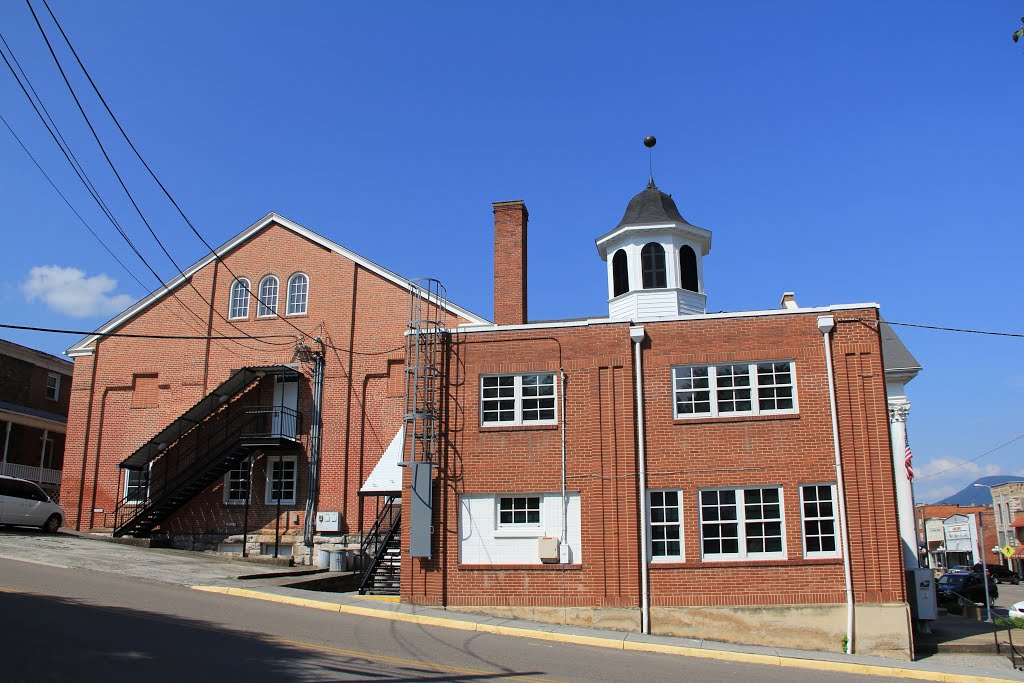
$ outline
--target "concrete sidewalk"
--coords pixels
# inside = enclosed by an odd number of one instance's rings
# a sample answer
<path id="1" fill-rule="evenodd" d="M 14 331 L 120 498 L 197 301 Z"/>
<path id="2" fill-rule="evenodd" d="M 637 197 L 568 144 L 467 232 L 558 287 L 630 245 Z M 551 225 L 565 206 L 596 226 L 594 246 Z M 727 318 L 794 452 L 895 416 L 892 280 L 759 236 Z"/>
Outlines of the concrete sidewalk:
<path id="1" fill-rule="evenodd" d="M 257 599 L 296 606 L 423 625 L 624 650 L 653 652 L 765 665 L 955 683 L 986 683 L 996 681 L 1024 681 L 1024 674 L 1013 669 L 1007 657 L 982 654 L 936 654 L 912 663 L 877 657 L 750 646 L 523 621 L 416 606 L 349 593 L 330 593 L 305 590 L 282 584 L 303 582 L 308 568 L 288 569 L 229 559 L 213 554 L 118 545 L 82 535 L 62 534 L 51 536 L 19 531 L 0 531 L 0 558 L 71 568 L 81 568 L 177 585 L 249 599 Z"/>

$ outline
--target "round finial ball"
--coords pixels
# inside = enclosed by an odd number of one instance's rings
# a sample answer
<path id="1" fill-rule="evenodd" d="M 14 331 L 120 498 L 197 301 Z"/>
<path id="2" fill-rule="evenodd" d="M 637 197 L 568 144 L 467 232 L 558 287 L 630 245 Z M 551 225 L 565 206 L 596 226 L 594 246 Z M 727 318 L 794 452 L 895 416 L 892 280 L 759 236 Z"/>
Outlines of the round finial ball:
<path id="1" fill-rule="evenodd" d="M 648 148 L 653 148 L 656 144 L 656 138 L 653 136 L 646 136 L 643 141 L 644 145 Z"/>

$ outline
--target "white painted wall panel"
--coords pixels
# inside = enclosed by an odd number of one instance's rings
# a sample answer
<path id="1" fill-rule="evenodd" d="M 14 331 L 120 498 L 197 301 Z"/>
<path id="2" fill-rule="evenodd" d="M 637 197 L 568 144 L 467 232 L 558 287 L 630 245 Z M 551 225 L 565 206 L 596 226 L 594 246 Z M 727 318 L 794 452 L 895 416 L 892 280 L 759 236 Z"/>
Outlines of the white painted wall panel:
<path id="1" fill-rule="evenodd" d="M 542 564 L 538 556 L 538 539 L 544 536 L 562 538 L 562 501 L 560 493 L 530 493 L 515 493 L 515 495 L 541 496 L 541 524 L 537 527 L 526 529 L 516 529 L 498 528 L 496 516 L 498 494 L 468 494 L 460 497 L 460 564 Z M 566 539 L 570 547 L 570 563 L 577 564 L 581 563 L 580 500 L 579 492 L 570 492 L 567 496 L 568 533 Z"/>

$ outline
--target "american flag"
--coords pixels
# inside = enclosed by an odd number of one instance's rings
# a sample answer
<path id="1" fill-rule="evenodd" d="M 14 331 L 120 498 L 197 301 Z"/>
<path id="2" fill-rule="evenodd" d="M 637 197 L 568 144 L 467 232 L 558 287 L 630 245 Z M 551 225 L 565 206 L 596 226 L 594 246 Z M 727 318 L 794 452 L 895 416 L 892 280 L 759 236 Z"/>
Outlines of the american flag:
<path id="1" fill-rule="evenodd" d="M 912 466 L 912 453 L 909 444 L 909 439 L 906 439 L 905 443 L 904 462 L 906 470 L 908 481 L 912 482 L 914 478 L 914 472 Z"/>

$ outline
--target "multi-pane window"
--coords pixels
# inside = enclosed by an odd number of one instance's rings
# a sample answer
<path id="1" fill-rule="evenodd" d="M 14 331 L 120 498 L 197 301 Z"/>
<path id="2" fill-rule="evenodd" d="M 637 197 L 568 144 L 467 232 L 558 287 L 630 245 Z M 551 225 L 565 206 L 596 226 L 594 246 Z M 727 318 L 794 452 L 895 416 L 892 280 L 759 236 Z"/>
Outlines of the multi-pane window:
<path id="1" fill-rule="evenodd" d="M 244 503 L 249 496 L 249 481 L 250 467 L 249 460 L 247 457 L 226 473 L 224 480 L 224 503 Z"/>
<path id="2" fill-rule="evenodd" d="M 267 460 L 266 503 L 271 504 L 292 504 L 296 503 L 297 477 L 297 460 L 295 456 L 278 457 L 270 456 Z"/>
<path id="3" fill-rule="evenodd" d="M 682 561 L 681 514 L 681 494 L 678 490 L 649 491 L 650 554 L 652 562 L 667 561 Z"/>
<path id="4" fill-rule="evenodd" d="M 498 498 L 498 527 L 539 526 L 541 522 L 541 496 L 510 496 Z"/>
<path id="5" fill-rule="evenodd" d="M 59 399 L 60 387 L 60 375 L 56 373 L 48 373 L 45 395 L 46 399 L 53 401 L 57 401 Z"/>
<path id="6" fill-rule="evenodd" d="M 794 365 L 791 361 L 762 362 L 708 366 L 683 366 L 673 368 L 675 418 L 698 416 L 715 417 L 719 416 L 772 414 L 796 412 Z"/>
<path id="7" fill-rule="evenodd" d="M 839 556 L 838 536 L 836 526 L 835 487 L 828 484 L 823 485 L 801 485 L 801 497 L 804 545 L 804 553 L 805 557 L 826 556 Z"/>
<path id="8" fill-rule="evenodd" d="M 552 423 L 556 420 L 555 403 L 555 373 L 535 373 L 533 374 L 503 375 L 485 376 L 481 378 L 481 422 L 485 425 L 506 425 Z"/>
<path id="9" fill-rule="evenodd" d="M 297 273 L 290 278 L 288 284 L 288 294 L 286 311 L 287 315 L 299 315 L 306 314 L 307 310 L 307 306 L 309 283 L 308 276 L 302 273 Z"/>
<path id="10" fill-rule="evenodd" d="M 781 489 L 776 487 L 738 489 L 712 489 L 700 491 L 701 543 L 703 559 L 775 559 L 784 557 L 784 537 L 781 494 Z"/>
<path id="11" fill-rule="evenodd" d="M 238 319 L 247 318 L 249 314 L 250 281 L 245 278 L 239 278 L 232 283 L 230 298 L 229 319 Z"/>
<path id="12" fill-rule="evenodd" d="M 661 288 L 667 287 L 667 278 L 664 246 L 657 243 L 649 243 L 642 248 L 641 253 L 642 285 L 644 289 Z"/>
<path id="13" fill-rule="evenodd" d="M 275 276 L 271 275 L 266 277 L 261 281 L 259 289 L 259 301 L 257 317 L 275 316 L 277 312 L 279 288 L 279 279 Z"/>
<path id="14" fill-rule="evenodd" d="M 139 470 L 127 470 L 125 481 L 125 494 L 124 499 L 126 503 L 142 503 L 148 498 L 149 482 L 149 470 L 147 468 Z"/>

